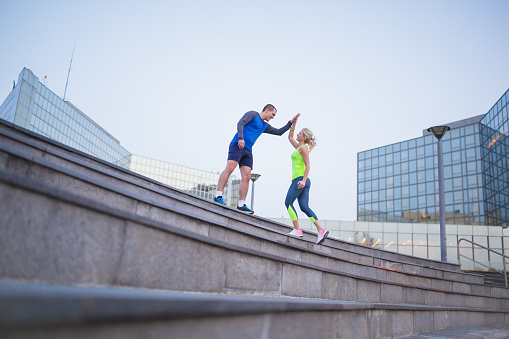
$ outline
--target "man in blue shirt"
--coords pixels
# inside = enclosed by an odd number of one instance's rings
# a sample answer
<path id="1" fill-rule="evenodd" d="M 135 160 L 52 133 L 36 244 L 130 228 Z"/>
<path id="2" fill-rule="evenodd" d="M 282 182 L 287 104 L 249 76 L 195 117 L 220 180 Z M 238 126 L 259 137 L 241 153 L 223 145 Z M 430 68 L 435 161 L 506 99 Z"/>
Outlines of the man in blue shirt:
<path id="1" fill-rule="evenodd" d="M 253 111 L 246 112 L 237 125 L 237 132 L 230 143 L 228 157 L 227 166 L 220 176 L 214 201 L 222 204 L 226 204 L 221 194 L 231 174 L 238 165 L 241 173 L 241 182 L 239 190 L 239 201 L 237 209 L 246 213 L 253 214 L 254 212 L 245 205 L 245 201 L 248 191 L 251 172 L 253 165 L 253 161 L 252 148 L 258 138 L 262 133 L 266 133 L 280 136 L 286 132 L 298 118 L 300 114 L 296 116 L 284 126 L 278 130 L 267 123 L 276 116 L 277 110 L 272 104 L 267 104 L 260 113 Z"/>

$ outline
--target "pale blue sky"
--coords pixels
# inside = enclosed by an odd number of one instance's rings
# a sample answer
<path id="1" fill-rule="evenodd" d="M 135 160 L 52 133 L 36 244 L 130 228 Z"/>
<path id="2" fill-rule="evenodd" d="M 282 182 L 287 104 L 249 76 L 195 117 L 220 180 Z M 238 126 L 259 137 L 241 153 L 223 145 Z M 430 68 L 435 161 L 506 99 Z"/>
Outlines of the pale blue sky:
<path id="1" fill-rule="evenodd" d="M 4 99 L 23 67 L 31 69 L 38 78 L 48 77 L 47 86 L 57 94 L 63 95 L 69 63 L 74 43 L 76 47 L 67 95 L 69 100 L 113 135 L 132 153 L 196 168 L 221 172 L 225 166 L 228 146 L 240 118 L 247 110 L 259 110 L 267 103 L 273 103 L 279 110 L 271 125 L 279 128 L 298 112 L 302 114 L 298 127 L 311 128 L 319 141 L 311 156 L 311 207 L 321 219 L 355 220 L 356 216 L 356 154 L 360 151 L 421 136 L 424 128 L 485 113 L 509 87 L 509 0 L 391 1 L 79 1 L 0 1 L 0 101 Z M 291 146 L 286 137 L 263 135 L 254 147 L 254 171 L 263 175 L 256 183 L 255 211 L 265 217 L 287 217 L 284 200 L 291 176 Z"/>

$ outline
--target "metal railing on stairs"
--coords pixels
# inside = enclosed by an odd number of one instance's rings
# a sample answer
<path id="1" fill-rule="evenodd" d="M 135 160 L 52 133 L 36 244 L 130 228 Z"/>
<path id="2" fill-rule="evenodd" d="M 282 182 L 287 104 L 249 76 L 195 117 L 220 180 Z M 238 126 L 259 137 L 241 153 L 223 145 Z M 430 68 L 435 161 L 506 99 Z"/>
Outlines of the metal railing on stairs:
<path id="1" fill-rule="evenodd" d="M 461 266 L 461 257 L 463 257 L 472 261 L 478 264 L 488 268 L 494 271 L 503 275 L 504 275 L 505 285 L 507 288 L 508 286 L 508 282 L 506 266 L 506 258 L 508 258 L 509 260 L 509 256 L 506 256 L 505 253 L 501 253 L 477 243 L 474 242 L 464 238 L 458 239 L 457 248 L 458 262 Z M 501 272 L 501 270 L 483 264 L 482 263 L 461 254 L 460 253 L 460 243 L 461 241 L 465 241 L 482 248 L 485 249 L 490 252 L 502 256 L 503 262 L 503 272 Z M 504 252 L 504 249 L 501 250 Z"/>

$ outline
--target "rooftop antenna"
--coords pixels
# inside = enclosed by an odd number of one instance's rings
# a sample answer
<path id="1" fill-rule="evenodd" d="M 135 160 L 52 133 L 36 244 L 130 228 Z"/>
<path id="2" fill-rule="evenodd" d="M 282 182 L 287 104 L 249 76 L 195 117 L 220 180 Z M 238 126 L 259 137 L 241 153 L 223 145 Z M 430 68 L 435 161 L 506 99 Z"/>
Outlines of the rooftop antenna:
<path id="1" fill-rule="evenodd" d="M 73 49 L 73 50 L 70 62 L 70 64 L 68 72 L 66 84 L 64 92 L 63 101 L 65 101 L 66 93 L 67 88 L 68 84 L 69 77 L 72 63 L 72 61 L 75 49 L 75 43 Z"/>

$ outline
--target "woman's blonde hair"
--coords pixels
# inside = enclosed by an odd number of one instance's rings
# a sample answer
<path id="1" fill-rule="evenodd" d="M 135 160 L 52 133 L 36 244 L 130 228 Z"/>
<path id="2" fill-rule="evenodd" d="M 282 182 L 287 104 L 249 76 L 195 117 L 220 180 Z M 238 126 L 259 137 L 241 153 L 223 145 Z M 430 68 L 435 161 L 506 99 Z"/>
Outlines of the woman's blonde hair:
<path id="1" fill-rule="evenodd" d="M 316 137 L 313 136 L 313 132 L 307 128 L 303 128 L 302 131 L 305 139 L 304 143 L 307 144 L 308 144 L 310 152 L 316 145 Z"/>

